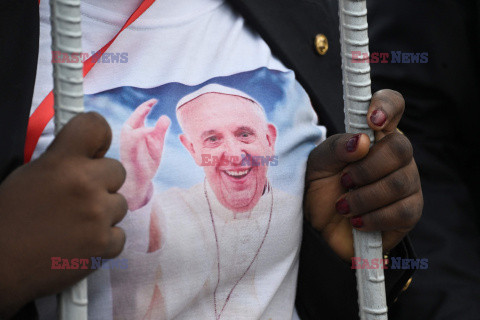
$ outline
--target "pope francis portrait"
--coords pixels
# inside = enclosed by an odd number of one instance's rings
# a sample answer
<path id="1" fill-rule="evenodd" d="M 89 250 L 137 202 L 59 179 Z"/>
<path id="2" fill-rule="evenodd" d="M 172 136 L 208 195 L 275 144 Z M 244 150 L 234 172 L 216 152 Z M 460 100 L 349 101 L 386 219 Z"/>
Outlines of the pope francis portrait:
<path id="1" fill-rule="evenodd" d="M 160 165 L 166 136 L 171 120 L 165 115 L 161 116 L 153 127 L 145 127 L 145 119 L 157 101 L 153 99 L 141 104 L 132 114 L 122 128 L 120 147 L 121 160 L 127 171 L 127 179 L 121 191 L 126 197 L 130 212 L 122 223 L 128 238 L 122 257 L 129 260 L 129 270 L 111 270 L 111 278 L 114 319 L 160 319 L 176 317 L 180 319 L 230 319 L 247 308 L 260 318 L 264 310 L 252 310 L 258 299 L 271 299 L 272 295 L 284 294 L 277 288 L 258 289 L 257 282 L 282 278 L 285 286 L 295 284 L 296 256 L 301 235 L 301 197 L 288 194 L 272 186 L 268 179 L 269 162 L 241 161 L 247 159 L 274 159 L 277 128 L 268 121 L 263 105 L 244 92 L 217 84 L 209 84 L 182 98 L 176 105 L 176 119 L 182 131 L 178 140 L 191 156 L 196 165 L 203 169 L 205 178 L 188 189 L 173 187 L 165 191 L 157 192 L 153 181 Z M 273 272 L 269 269 L 273 262 L 285 264 L 284 269 Z"/>

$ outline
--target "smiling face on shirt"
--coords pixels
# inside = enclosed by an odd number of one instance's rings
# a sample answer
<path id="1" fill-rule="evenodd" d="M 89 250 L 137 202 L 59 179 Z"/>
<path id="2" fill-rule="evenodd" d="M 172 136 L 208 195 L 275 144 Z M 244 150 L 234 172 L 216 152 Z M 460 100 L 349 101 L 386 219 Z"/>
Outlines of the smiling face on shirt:
<path id="1" fill-rule="evenodd" d="M 266 117 L 261 107 L 251 100 L 239 96 L 217 93 L 206 93 L 188 102 L 179 108 L 177 112 L 177 117 L 184 133 L 179 136 L 182 143 L 190 153 L 198 165 L 203 167 L 207 179 L 217 198 L 226 208 L 238 212 L 243 212 L 252 209 L 258 202 L 266 186 L 268 166 L 263 164 L 257 165 L 243 161 L 242 157 L 266 157 L 274 155 L 274 147 L 277 133 L 274 125 L 267 123 Z"/>

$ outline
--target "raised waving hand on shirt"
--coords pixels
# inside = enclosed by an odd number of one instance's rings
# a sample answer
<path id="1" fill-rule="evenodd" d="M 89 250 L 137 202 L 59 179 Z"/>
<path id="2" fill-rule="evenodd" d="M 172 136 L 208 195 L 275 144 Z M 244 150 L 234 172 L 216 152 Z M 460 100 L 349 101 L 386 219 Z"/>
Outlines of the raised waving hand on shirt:
<path id="1" fill-rule="evenodd" d="M 124 195 L 127 200 L 129 209 L 134 210 L 138 209 L 144 205 L 148 199 L 148 195 L 152 190 L 153 186 L 151 181 L 155 175 L 160 164 L 165 140 L 165 136 L 171 122 L 167 116 L 161 116 L 154 127 L 145 127 L 145 120 L 147 116 L 157 102 L 157 99 L 151 99 L 138 106 L 123 126 L 121 131 L 120 154 L 121 161 L 127 172 L 127 177 L 125 183 L 120 191 Z"/>

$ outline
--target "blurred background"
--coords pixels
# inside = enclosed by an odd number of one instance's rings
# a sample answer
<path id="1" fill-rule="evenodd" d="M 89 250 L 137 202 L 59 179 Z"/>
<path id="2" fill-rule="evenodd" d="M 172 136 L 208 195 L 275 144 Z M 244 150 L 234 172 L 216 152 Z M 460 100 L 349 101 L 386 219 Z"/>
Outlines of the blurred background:
<path id="1" fill-rule="evenodd" d="M 479 190 L 480 178 L 480 138 L 478 133 L 479 95 L 480 2 L 473 0 L 455 1 L 411 0 L 397 1 L 367 0 L 368 9 L 370 52 L 390 53 L 389 63 L 371 63 L 373 91 L 388 88 L 402 92 L 406 102 L 405 114 L 399 127 L 410 139 L 414 147 L 414 155 L 420 172 L 425 203 L 423 217 L 410 235 L 417 257 L 429 259 L 428 270 L 417 270 L 410 285 L 390 309 L 390 319 L 480 319 L 480 194 Z M 406 53 L 428 53 L 428 61 L 424 63 L 413 62 L 406 57 L 399 64 L 392 60 L 392 51 Z"/>

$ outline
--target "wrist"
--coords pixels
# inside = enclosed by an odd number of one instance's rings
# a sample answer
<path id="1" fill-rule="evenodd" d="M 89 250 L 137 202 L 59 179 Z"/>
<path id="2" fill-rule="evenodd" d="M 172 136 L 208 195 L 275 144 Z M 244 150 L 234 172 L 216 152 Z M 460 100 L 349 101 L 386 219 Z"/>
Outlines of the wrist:
<path id="1" fill-rule="evenodd" d="M 121 189 L 120 193 L 124 195 L 126 199 L 128 204 L 128 208 L 131 212 L 139 209 L 146 205 L 150 199 L 153 193 L 153 183 L 150 181 L 149 183 L 145 184 L 141 187 L 130 188 L 126 187 Z"/>

